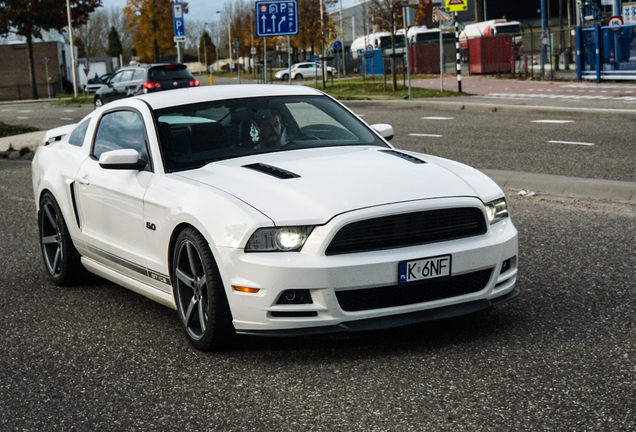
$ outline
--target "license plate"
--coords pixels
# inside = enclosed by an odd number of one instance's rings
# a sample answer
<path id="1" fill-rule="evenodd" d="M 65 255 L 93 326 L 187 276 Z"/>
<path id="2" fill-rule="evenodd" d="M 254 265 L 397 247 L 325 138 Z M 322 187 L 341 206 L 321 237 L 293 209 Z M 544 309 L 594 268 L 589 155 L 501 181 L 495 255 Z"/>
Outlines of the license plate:
<path id="1" fill-rule="evenodd" d="M 399 283 L 403 283 L 417 281 L 448 277 L 451 277 L 451 255 L 443 255 L 415 260 L 399 262 Z"/>

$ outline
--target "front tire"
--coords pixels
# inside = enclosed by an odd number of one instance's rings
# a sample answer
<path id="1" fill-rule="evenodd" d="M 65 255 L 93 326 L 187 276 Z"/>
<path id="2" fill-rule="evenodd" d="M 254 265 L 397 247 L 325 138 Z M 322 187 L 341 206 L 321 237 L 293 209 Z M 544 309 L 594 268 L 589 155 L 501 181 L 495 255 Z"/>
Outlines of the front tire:
<path id="1" fill-rule="evenodd" d="M 103 106 L 103 102 L 101 98 L 97 96 L 96 96 L 94 100 L 94 106 L 96 110 L 102 106 Z"/>
<path id="2" fill-rule="evenodd" d="M 287 81 L 289 79 L 289 75 L 288 74 L 284 74 L 282 78 L 282 81 Z"/>
<path id="3" fill-rule="evenodd" d="M 296 74 L 294 77 L 295 80 L 299 79 L 303 79 L 303 78 L 302 74 Z"/>
<path id="4" fill-rule="evenodd" d="M 171 270 L 174 294 L 180 320 L 187 337 L 196 348 L 202 351 L 207 351 L 225 348 L 229 343 L 234 332 L 230 310 L 219 271 L 207 242 L 201 234 L 193 228 L 186 228 L 179 234 L 173 253 L 172 266 Z"/>
<path id="5" fill-rule="evenodd" d="M 74 246 L 60 208 L 53 195 L 48 192 L 42 196 L 38 220 L 41 248 L 45 266 L 50 278 L 56 285 L 61 286 L 71 285 L 79 281 L 86 275 L 86 271 L 81 263 L 81 256 Z"/>

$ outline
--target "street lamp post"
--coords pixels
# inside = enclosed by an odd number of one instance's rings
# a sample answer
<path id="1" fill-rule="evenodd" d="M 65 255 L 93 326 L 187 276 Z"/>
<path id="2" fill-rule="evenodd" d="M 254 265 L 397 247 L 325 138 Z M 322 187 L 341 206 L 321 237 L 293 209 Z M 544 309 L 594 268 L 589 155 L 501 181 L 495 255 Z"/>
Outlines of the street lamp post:
<path id="1" fill-rule="evenodd" d="M 72 27 L 71 21 L 70 4 L 69 0 L 66 0 L 67 13 L 68 21 L 68 28 L 70 45 L 71 57 L 71 65 L 73 85 L 74 93 L 74 97 L 77 98 L 78 97 L 77 80 L 75 66 L 75 58 L 73 42 Z"/>
<path id="2" fill-rule="evenodd" d="M 204 50 L 204 54 L 205 64 L 206 73 L 208 73 L 207 53 L 206 39 L 203 35 Z M 204 33 L 207 33 L 207 27 L 208 23 L 204 23 Z"/>

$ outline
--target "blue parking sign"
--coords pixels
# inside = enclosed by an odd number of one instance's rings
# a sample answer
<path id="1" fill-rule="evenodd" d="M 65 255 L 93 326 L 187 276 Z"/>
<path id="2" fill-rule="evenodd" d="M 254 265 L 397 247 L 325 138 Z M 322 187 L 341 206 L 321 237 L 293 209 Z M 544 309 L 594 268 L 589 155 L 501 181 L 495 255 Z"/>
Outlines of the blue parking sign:
<path id="1" fill-rule="evenodd" d="M 173 14 L 173 18 L 174 36 L 185 36 L 184 16 L 183 9 L 183 3 L 178 2 L 173 4 L 173 9 L 172 7 Z"/>
<path id="2" fill-rule="evenodd" d="M 297 35 L 299 31 L 298 20 L 298 5 L 297 0 L 284 0 L 280 1 L 257 1 L 255 4 L 256 12 L 255 16 L 257 33 L 257 37 Z"/>

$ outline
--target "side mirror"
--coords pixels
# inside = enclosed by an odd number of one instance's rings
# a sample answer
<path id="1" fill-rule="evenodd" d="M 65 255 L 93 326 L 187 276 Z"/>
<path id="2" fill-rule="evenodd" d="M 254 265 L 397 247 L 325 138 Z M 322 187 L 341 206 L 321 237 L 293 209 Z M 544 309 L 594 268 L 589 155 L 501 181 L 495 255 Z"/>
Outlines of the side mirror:
<path id="1" fill-rule="evenodd" d="M 371 125 L 371 128 L 378 132 L 382 137 L 388 141 L 390 141 L 394 136 L 394 132 L 392 126 L 388 124 L 373 124 L 375 125 Z"/>
<path id="2" fill-rule="evenodd" d="M 147 166 L 147 162 L 140 158 L 139 154 L 136 150 L 130 149 L 123 149 L 119 150 L 114 150 L 102 153 L 99 159 L 100 166 L 105 169 L 126 170 L 142 170 Z"/>

